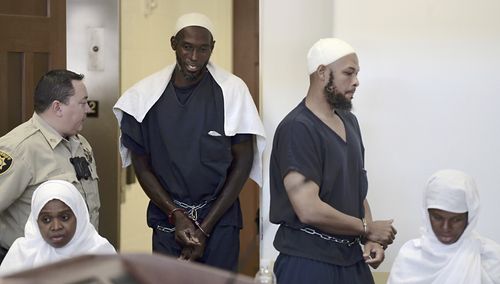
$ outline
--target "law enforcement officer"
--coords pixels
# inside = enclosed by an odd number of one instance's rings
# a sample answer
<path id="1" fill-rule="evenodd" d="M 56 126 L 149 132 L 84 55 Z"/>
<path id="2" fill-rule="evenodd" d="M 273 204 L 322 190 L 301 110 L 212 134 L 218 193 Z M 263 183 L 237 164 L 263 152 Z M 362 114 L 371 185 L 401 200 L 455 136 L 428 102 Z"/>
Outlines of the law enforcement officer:
<path id="1" fill-rule="evenodd" d="M 45 74 L 37 84 L 34 96 L 34 106 L 35 112 L 30 120 L 16 127 L 0 139 L 0 263 L 8 249 L 16 238 L 23 236 L 24 227 L 30 212 L 30 205 L 33 192 L 38 186 L 45 181 L 53 179 L 65 180 L 74 184 L 85 199 L 89 210 L 91 223 L 98 228 L 98 213 L 100 205 L 98 190 L 98 177 L 91 147 L 86 139 L 78 133 L 81 131 L 86 115 L 90 111 L 87 91 L 83 81 L 83 76 L 67 70 L 53 70 Z"/>

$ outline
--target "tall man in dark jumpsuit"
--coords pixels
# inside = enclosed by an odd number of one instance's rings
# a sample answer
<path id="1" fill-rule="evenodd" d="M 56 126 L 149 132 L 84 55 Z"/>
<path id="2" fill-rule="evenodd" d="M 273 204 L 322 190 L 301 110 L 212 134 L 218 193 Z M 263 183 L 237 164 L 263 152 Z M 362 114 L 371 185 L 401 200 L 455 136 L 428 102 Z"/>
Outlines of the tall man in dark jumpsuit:
<path id="1" fill-rule="evenodd" d="M 355 116 L 350 112 L 353 95 L 359 84 L 357 77 L 359 70 L 358 58 L 350 45 L 336 38 L 320 39 L 308 52 L 308 66 L 310 77 L 310 85 L 306 98 L 284 118 L 276 130 L 270 162 L 270 180 L 271 198 L 270 221 L 280 225 L 274 240 L 274 245 L 280 253 L 274 266 L 278 283 L 374 283 L 368 264 L 375 268 L 383 261 L 385 247 L 393 242 L 396 232 L 391 224 L 393 220 L 373 221 L 366 197 L 368 188 L 366 172 L 364 168 L 364 151 L 359 126 Z M 359 244 L 364 243 L 364 253 Z"/>
<path id="2" fill-rule="evenodd" d="M 125 165 L 131 160 L 142 188 L 151 200 L 147 212 L 148 225 L 153 229 L 153 251 L 170 255 L 186 260 L 193 260 L 224 269 L 233 270 L 237 268 L 239 249 L 239 234 L 242 224 L 238 195 L 249 176 L 261 185 L 262 179 L 261 156 L 264 145 L 264 134 L 263 127 L 248 89 L 241 79 L 213 65 L 209 60 L 215 44 L 210 20 L 206 16 L 196 13 L 182 15 L 177 21 L 175 35 L 171 37 L 171 46 L 176 55 L 176 63 L 144 79 L 125 92 L 114 108 L 122 132 L 121 143 L 122 159 Z"/>

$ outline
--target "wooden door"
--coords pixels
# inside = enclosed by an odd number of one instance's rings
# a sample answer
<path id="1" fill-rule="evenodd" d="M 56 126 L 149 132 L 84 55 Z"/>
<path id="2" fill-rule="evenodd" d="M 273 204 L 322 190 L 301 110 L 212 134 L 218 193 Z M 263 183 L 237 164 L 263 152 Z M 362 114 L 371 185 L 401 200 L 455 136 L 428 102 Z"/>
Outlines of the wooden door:
<path id="1" fill-rule="evenodd" d="M 65 68 L 66 64 L 66 5 L 64 0 L 0 0 L 0 137 L 16 126 L 30 118 L 33 113 L 33 95 L 36 84 L 42 75 L 50 69 Z"/>
<path id="2" fill-rule="evenodd" d="M 259 107 L 259 0 L 233 0 L 233 73 L 243 79 L 249 88 L 257 108 Z M 243 189 L 240 195 L 240 199 L 243 218 L 243 228 L 240 235 L 240 256 L 239 263 L 240 267 L 239 272 L 253 277 L 259 268 L 259 235 L 258 230 L 259 226 L 258 222 L 259 218 L 258 212 L 259 206 L 259 187 L 255 182 L 248 180 Z"/>

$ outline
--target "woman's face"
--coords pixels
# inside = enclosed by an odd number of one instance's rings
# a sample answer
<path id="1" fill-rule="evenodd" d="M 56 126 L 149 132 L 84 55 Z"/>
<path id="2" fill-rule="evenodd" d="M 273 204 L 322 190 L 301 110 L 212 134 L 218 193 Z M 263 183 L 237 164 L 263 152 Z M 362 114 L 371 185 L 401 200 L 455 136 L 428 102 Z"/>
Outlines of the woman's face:
<path id="1" fill-rule="evenodd" d="M 60 248 L 63 247 L 69 243 L 75 234 L 77 222 L 76 218 L 72 210 L 63 202 L 57 199 L 53 199 L 45 204 L 45 205 L 40 212 L 37 221 L 42 237 L 47 243 L 56 248 Z"/>
<path id="2" fill-rule="evenodd" d="M 463 233 L 467 225 L 468 221 L 468 213 L 455 213 L 438 209 L 434 209 L 430 208 L 432 209 L 428 209 L 430 221 L 433 231 L 437 238 L 441 243 L 449 245 L 455 243 L 460 237 Z"/>

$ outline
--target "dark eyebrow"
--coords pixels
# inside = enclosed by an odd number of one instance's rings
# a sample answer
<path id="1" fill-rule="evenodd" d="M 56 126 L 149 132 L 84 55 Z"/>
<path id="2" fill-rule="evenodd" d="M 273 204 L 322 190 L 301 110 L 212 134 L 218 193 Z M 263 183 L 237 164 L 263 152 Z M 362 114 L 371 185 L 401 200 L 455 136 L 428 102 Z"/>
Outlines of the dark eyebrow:
<path id="1" fill-rule="evenodd" d="M 70 209 L 66 209 L 64 210 L 56 213 L 59 214 L 72 213 L 73 215 L 73 211 Z M 40 211 L 39 215 L 46 214 L 50 214 L 54 212 L 50 211 L 43 210 L 41 211 Z"/>
<path id="2" fill-rule="evenodd" d="M 194 43 L 196 42 L 190 41 L 183 39 L 184 40 L 180 41 L 180 44 L 185 45 L 189 45 L 198 47 L 202 47 L 206 46 L 209 47 L 211 46 L 211 42 L 199 44 Z"/>
<path id="3" fill-rule="evenodd" d="M 60 214 L 68 214 L 66 213 L 74 214 L 72 210 L 71 209 L 68 209 L 61 211 Z"/>

